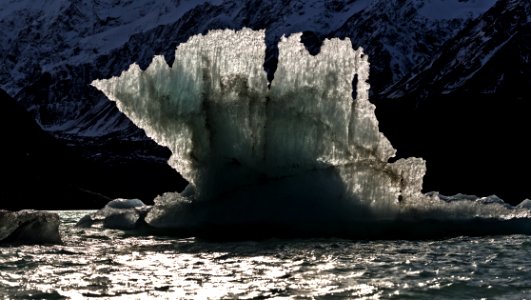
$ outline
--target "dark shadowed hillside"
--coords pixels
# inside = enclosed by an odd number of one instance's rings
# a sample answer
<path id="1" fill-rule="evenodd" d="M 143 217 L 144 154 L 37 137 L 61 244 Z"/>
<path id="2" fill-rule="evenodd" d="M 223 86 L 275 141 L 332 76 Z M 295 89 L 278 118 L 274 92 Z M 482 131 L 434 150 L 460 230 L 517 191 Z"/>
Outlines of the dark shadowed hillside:
<path id="1" fill-rule="evenodd" d="M 0 90 L 0 134 L 2 141 L 0 148 L 0 207 L 10 209 L 35 208 L 56 209 L 101 207 L 110 199 L 116 197 L 139 197 L 148 202 L 160 192 L 182 188 L 183 180 L 164 163 L 149 160 L 131 159 L 131 161 L 116 161 L 108 162 L 103 159 L 86 159 L 78 150 L 67 147 L 64 141 L 58 140 L 42 130 L 27 112 L 2 90 Z M 113 151 L 120 151 L 120 147 L 125 148 L 131 145 L 113 145 L 109 142 Z M 141 188 L 141 184 L 150 184 L 149 188 Z"/>

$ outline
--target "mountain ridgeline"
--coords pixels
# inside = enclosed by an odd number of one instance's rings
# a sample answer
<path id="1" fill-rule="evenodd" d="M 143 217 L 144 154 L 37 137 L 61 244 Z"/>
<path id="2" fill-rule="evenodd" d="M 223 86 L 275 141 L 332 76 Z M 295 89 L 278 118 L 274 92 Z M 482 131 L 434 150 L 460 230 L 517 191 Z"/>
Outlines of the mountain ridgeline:
<path id="1" fill-rule="evenodd" d="M 496 194 L 507 201 L 515 203 L 531 196 L 526 177 L 514 173 L 514 165 L 525 170 L 530 167 L 525 144 L 531 128 L 526 119 L 530 112 L 531 66 L 531 2 L 523 0 L 360 0 L 186 1 L 160 1 L 155 8 L 151 1 L 115 1 L 111 4 L 89 0 L 64 1 L 54 0 L 40 8 L 31 1 L 4 2 L 0 4 L 0 28 L 4 34 L 0 38 L 0 84 L 36 122 L 33 126 L 67 151 L 75 152 L 76 162 L 82 160 L 107 175 L 92 179 L 89 191 L 109 197 L 141 197 L 145 199 L 168 190 L 180 190 L 185 182 L 164 164 L 169 152 L 155 145 L 98 91 L 89 85 L 93 80 L 118 75 L 135 61 L 144 70 L 156 54 L 162 54 L 170 65 L 174 62 L 175 47 L 197 34 L 203 34 L 212 29 L 265 29 L 266 50 L 264 67 L 270 81 L 274 77 L 278 59 L 277 43 L 283 35 L 303 32 L 301 40 L 312 54 L 318 53 L 324 39 L 333 37 L 350 38 L 354 48 L 363 47 L 371 64 L 371 101 L 376 104 L 380 128 L 398 150 L 398 157 L 418 156 L 426 159 L 428 168 L 423 191 L 437 190 L 444 194 L 467 193 L 481 195 Z M 123 185 L 113 187 L 110 178 L 121 178 Z M 56 164 L 51 163 L 39 169 L 53 169 Z M 19 143 L 18 139 L 8 138 L 9 145 Z"/>

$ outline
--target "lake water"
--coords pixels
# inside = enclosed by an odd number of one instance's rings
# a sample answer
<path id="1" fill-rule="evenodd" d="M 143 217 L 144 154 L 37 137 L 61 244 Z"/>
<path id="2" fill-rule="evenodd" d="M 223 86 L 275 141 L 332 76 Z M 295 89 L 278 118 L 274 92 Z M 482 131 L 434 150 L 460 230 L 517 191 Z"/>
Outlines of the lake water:
<path id="1" fill-rule="evenodd" d="M 443 240 L 413 241 L 358 241 L 334 239 L 271 240 L 238 242 L 212 242 L 191 238 L 182 239 L 150 236 L 135 237 L 113 230 L 75 228 L 73 224 L 88 211 L 61 211 L 63 244 L 54 246 L 0 247 L 0 297 L 8 299 L 114 298 L 119 299 L 161 298 L 176 299 L 280 298 L 371 299 L 531 299 L 531 237 L 521 235 L 481 237 L 461 237 Z"/>

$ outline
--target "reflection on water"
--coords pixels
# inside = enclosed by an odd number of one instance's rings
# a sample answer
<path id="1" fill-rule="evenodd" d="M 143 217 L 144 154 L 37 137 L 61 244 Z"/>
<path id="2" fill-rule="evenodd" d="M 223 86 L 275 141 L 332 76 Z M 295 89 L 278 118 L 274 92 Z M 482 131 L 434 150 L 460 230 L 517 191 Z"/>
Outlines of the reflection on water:
<path id="1" fill-rule="evenodd" d="M 74 223 L 87 212 L 61 212 L 64 244 L 55 246 L 0 247 L 0 298 L 85 298 L 92 297 L 115 298 L 193 298 L 197 299 L 295 297 L 300 298 L 326 296 L 368 299 L 391 298 L 488 298 L 521 299 L 531 294 L 531 259 L 527 254 L 531 249 L 531 236 L 517 236 L 472 238 L 465 237 L 436 241 L 353 241 L 332 239 L 320 240 L 275 240 L 217 243 L 193 239 L 178 239 L 152 236 L 130 237 L 119 231 L 75 228 Z"/>

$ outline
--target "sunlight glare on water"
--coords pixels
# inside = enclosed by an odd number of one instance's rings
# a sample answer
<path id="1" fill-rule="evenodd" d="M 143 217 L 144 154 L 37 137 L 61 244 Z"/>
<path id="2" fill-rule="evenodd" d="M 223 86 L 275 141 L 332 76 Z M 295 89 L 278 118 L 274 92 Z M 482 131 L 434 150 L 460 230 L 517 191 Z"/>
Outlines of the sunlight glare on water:
<path id="1" fill-rule="evenodd" d="M 21 299 L 34 298 L 52 299 L 63 298 L 170 298 L 174 299 L 269 298 L 298 298 L 329 297 L 369 299 L 406 298 L 416 299 L 456 297 L 461 298 L 488 298 L 521 299 L 531 294 L 531 260 L 527 254 L 531 249 L 531 237 L 518 235 L 480 238 L 461 237 L 447 240 L 423 241 L 356 241 L 332 239 L 280 240 L 249 241 L 216 243 L 192 238 L 182 239 L 148 236 L 136 237 L 112 230 L 74 228 L 74 223 L 87 212 L 62 211 L 61 215 L 64 244 L 55 246 L 0 247 L 0 297 Z"/>

